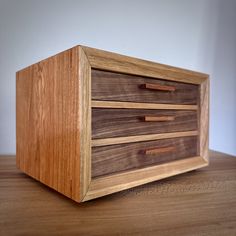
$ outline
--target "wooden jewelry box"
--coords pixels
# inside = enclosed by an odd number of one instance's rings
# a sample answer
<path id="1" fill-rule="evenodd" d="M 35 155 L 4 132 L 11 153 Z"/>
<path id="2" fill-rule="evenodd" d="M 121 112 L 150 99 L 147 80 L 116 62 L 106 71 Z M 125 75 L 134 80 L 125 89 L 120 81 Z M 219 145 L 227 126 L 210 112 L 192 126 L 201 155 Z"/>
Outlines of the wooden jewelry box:
<path id="1" fill-rule="evenodd" d="M 208 120 L 209 80 L 207 74 L 196 72 L 116 54 L 82 46 L 77 46 L 72 48 L 17 72 L 16 77 L 16 107 L 17 167 L 27 174 L 77 202 L 82 202 L 150 182 L 206 166 L 208 162 Z"/>

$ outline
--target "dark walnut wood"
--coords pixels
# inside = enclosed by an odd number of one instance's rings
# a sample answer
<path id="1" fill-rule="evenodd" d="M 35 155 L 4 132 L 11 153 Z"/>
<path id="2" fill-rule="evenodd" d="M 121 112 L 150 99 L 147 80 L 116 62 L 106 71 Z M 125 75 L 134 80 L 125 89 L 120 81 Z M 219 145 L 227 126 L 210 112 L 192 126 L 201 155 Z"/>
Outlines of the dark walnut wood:
<path id="1" fill-rule="evenodd" d="M 160 103 L 183 104 L 197 104 L 197 98 L 199 94 L 198 85 L 189 84 L 177 82 L 162 80 L 155 79 L 141 76 L 130 75 L 119 73 L 92 69 L 92 99 L 97 100 L 118 101 L 135 102 Z M 176 88 L 172 91 L 160 91 L 153 89 L 143 88 L 143 84 L 149 84 L 161 86 L 169 88 Z"/>
<path id="2" fill-rule="evenodd" d="M 125 144 L 113 145 L 100 147 L 96 147 L 92 148 L 92 178 L 96 177 L 112 174 L 118 173 L 122 171 L 131 170 L 164 163 L 189 157 L 196 156 L 197 154 L 197 137 L 186 137 L 180 138 L 159 140 L 144 142 L 140 142 Z M 166 148 L 168 151 L 147 155 L 147 150 L 154 149 L 159 149 Z M 175 148 L 168 148 L 173 147 Z"/>
<path id="3" fill-rule="evenodd" d="M 123 136 L 140 135 L 160 133 L 173 132 L 184 131 L 197 130 L 198 126 L 197 117 L 197 111 L 178 110 L 180 111 L 172 110 L 164 110 L 130 109 L 126 109 L 92 108 L 92 139 L 101 138 L 118 137 Z M 155 120 L 155 119 L 160 121 L 144 121 L 147 120 Z"/>

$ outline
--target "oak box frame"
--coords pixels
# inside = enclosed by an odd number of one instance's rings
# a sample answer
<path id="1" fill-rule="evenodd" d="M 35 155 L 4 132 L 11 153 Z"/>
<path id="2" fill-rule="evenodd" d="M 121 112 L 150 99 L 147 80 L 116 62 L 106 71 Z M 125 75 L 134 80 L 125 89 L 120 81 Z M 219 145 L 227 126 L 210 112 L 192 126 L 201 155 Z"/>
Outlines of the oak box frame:
<path id="1" fill-rule="evenodd" d="M 150 182 L 206 166 L 209 162 L 208 156 L 209 102 L 209 76 L 205 74 L 121 55 L 83 46 L 77 46 L 72 48 L 17 72 L 16 92 L 17 118 L 17 166 L 24 172 L 61 193 L 78 202 L 82 202 Z M 91 68 L 161 79 L 199 85 L 199 106 L 184 105 L 156 104 L 156 108 L 167 109 L 197 109 L 199 116 L 199 129 L 191 135 L 198 135 L 199 143 L 199 156 L 193 157 L 164 164 L 93 179 L 91 177 L 91 147 L 99 144 L 99 140 L 91 140 L 91 107 L 103 107 L 136 108 L 136 106 L 146 106 L 144 104 L 91 101 Z M 163 134 L 159 138 L 177 137 L 181 136 L 181 132 L 169 134 Z M 64 139 L 60 138 L 61 134 L 65 135 Z"/>

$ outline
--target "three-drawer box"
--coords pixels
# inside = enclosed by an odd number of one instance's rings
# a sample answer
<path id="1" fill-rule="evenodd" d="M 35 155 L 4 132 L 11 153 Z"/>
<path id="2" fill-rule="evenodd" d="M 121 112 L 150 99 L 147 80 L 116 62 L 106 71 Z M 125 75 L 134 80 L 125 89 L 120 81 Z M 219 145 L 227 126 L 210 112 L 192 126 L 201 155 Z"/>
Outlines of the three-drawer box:
<path id="1" fill-rule="evenodd" d="M 78 202 L 82 202 L 170 176 L 196 169 L 208 165 L 208 146 L 209 82 L 208 75 L 201 73 L 120 55 L 113 53 L 81 46 L 77 46 L 17 72 L 16 89 L 17 119 L 17 165 L 22 171 L 70 198 Z"/>

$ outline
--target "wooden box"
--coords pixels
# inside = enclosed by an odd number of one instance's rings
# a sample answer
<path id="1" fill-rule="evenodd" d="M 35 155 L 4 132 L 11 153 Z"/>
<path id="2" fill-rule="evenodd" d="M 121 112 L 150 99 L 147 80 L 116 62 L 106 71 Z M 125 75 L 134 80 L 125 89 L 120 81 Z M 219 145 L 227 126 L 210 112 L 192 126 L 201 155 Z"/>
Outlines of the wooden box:
<path id="1" fill-rule="evenodd" d="M 16 86 L 17 146 L 17 166 L 25 173 L 77 202 L 82 202 L 150 182 L 206 166 L 208 162 L 208 118 L 209 82 L 208 75 L 174 67 L 120 55 L 82 46 L 77 46 L 72 48 L 17 72 Z"/>

